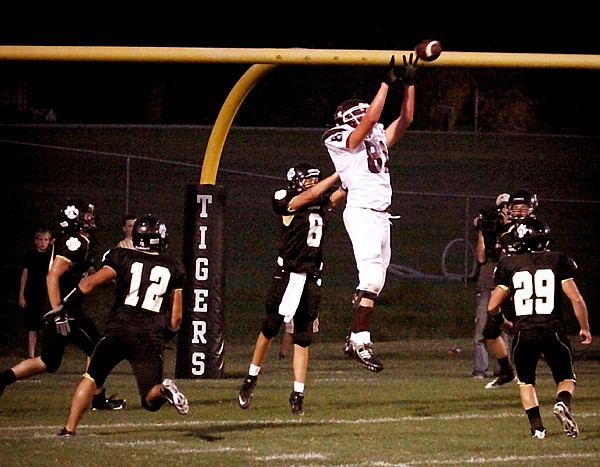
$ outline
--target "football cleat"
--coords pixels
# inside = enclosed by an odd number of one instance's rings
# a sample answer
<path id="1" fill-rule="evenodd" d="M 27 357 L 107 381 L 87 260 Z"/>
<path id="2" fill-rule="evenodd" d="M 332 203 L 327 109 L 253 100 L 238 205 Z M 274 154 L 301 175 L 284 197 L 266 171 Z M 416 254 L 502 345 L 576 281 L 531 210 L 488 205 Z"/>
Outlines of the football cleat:
<path id="1" fill-rule="evenodd" d="M 562 424 L 564 432 L 570 437 L 575 438 L 578 436 L 579 432 L 578 427 L 570 412 L 569 408 L 562 402 L 557 402 L 554 406 L 553 412 Z"/>
<path id="2" fill-rule="evenodd" d="M 379 372 L 383 370 L 383 364 L 375 358 L 373 352 L 373 348 L 371 343 L 358 346 L 355 348 L 353 347 L 354 356 L 359 363 L 366 367 L 369 371 Z"/>
<path id="3" fill-rule="evenodd" d="M 291 408 L 292 414 L 297 415 L 304 415 L 303 402 L 304 394 L 299 392 L 293 391 L 290 396 L 289 401 Z"/>
<path id="4" fill-rule="evenodd" d="M 189 404 L 188 400 L 183 393 L 181 393 L 175 384 L 171 379 L 165 379 L 162 383 L 162 393 L 169 403 L 175 407 L 178 412 L 182 415 L 186 415 L 189 410 Z"/>
<path id="5" fill-rule="evenodd" d="M 257 376 L 248 376 L 243 383 L 239 388 L 238 397 L 238 402 L 239 406 L 243 409 L 247 409 L 250 405 L 252 401 L 253 397 L 253 392 L 256 386 L 257 382 Z"/>
<path id="6" fill-rule="evenodd" d="M 70 431 L 65 428 L 67 427 L 64 427 L 59 431 L 58 436 L 66 438 L 70 438 L 76 435 L 75 431 Z"/>
<path id="7" fill-rule="evenodd" d="M 535 429 L 531 428 L 532 437 L 535 438 L 540 439 L 544 439 L 546 436 L 546 430 L 542 428 L 543 429 Z"/>
<path id="8" fill-rule="evenodd" d="M 493 380 L 486 384 L 485 387 L 487 389 L 493 389 L 514 381 L 516 378 L 513 373 L 509 374 L 504 374 L 497 377 Z"/>
<path id="9" fill-rule="evenodd" d="M 92 411 L 105 410 L 114 410 L 112 411 L 120 410 L 126 407 L 126 399 L 117 399 L 115 394 L 112 395 L 107 399 L 105 395 L 105 389 L 103 388 L 101 393 L 93 396 L 92 403 Z"/>

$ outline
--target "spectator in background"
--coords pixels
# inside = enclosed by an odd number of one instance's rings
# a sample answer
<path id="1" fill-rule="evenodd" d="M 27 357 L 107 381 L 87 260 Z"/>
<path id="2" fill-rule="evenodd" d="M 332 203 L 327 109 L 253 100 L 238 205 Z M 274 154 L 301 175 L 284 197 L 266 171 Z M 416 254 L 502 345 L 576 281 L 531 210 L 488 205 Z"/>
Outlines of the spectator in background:
<path id="1" fill-rule="evenodd" d="M 507 342 L 502 337 L 502 330 L 510 332 L 514 318 L 514 308 L 508 299 L 502 306 L 502 314 L 505 318 L 504 322 L 487 318 L 483 332 L 488 348 L 496 358 L 499 366 L 499 374 L 484 386 L 487 389 L 497 388 L 515 380 L 515 371 L 510 361 Z M 510 195 L 508 202 L 508 214 L 509 222 L 503 225 L 502 230 L 498 237 L 498 243 L 501 251 L 500 258 L 511 255 L 517 252 L 514 232 L 526 221 L 537 216 L 538 200 L 537 195 L 527 190 L 518 190 Z"/>
<path id="2" fill-rule="evenodd" d="M 487 318 L 487 305 L 495 285 L 493 275 L 501 250 L 499 243 L 499 236 L 505 225 L 510 222 L 508 212 L 508 202 L 510 197 L 509 193 L 502 193 L 496 198 L 495 208 L 488 210 L 481 210 L 479 215 L 474 220 L 474 226 L 477 231 L 478 238 L 476 248 L 476 255 L 479 266 L 479 274 L 477 279 L 475 309 L 474 354 L 472 377 L 476 379 L 483 379 L 487 377 L 489 362 L 488 348 L 484 336 L 484 329 Z M 501 335 L 506 345 L 508 345 L 508 335 L 505 331 Z M 500 373 L 499 366 L 497 363 L 493 374 L 498 377 Z"/>
<path id="3" fill-rule="evenodd" d="M 126 248 L 130 248 L 130 249 L 134 248 L 132 238 L 132 234 L 133 228 L 136 218 L 133 214 L 125 214 L 122 219 L 122 229 L 125 236 L 123 239 L 118 242 L 117 247 Z"/>
<path id="4" fill-rule="evenodd" d="M 34 238 L 35 248 L 29 251 L 23 259 L 18 302 L 24 313 L 24 324 L 28 334 L 28 357 L 33 359 L 36 355 L 36 351 L 39 334 L 43 324 L 42 319 L 43 315 L 50 309 L 48 299 L 46 279 L 52 256 L 53 237 L 49 228 L 41 227 L 36 230 Z"/>
<path id="5" fill-rule="evenodd" d="M 92 272 L 96 253 L 97 241 L 94 234 L 96 230 L 95 211 L 94 205 L 78 199 L 68 199 L 59 210 L 58 222 L 62 232 L 54 243 L 52 263 L 46 277 L 49 305 L 53 310 L 61 304 L 61 298 L 74 289 L 81 279 Z M 67 345 L 71 342 L 88 356 L 88 363 L 100 338 L 100 333 L 95 323 L 82 309 L 83 299 L 71 304 L 69 318 L 61 317 L 46 319 L 42 329 L 42 347 L 40 356 L 24 360 L 11 368 L 0 373 L 0 396 L 6 387 L 26 378 L 43 373 L 54 373 L 60 368 Z M 97 410 L 122 410 L 125 406 L 127 401 L 110 396 L 107 400 L 104 388 L 98 388 L 92 400 L 92 409 Z"/>

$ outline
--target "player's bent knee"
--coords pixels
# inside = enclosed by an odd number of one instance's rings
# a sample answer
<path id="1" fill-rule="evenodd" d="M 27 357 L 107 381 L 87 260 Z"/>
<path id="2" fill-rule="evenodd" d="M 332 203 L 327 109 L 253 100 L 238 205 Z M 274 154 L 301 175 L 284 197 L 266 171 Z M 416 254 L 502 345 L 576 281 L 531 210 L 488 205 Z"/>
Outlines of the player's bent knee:
<path id="1" fill-rule="evenodd" d="M 293 340 L 294 344 L 298 345 L 304 348 L 308 347 L 311 345 L 312 341 L 312 333 L 310 332 L 302 332 L 297 334 L 293 334 Z"/>
<path id="2" fill-rule="evenodd" d="M 354 296 L 354 301 L 363 299 L 364 298 L 374 301 L 378 298 L 378 292 L 376 292 L 368 290 L 361 289 L 357 289 Z"/>
<path id="3" fill-rule="evenodd" d="M 517 386 L 520 388 L 524 388 L 528 387 L 535 388 L 535 385 L 531 383 L 520 381 L 522 380 L 517 380 Z"/>
<path id="4" fill-rule="evenodd" d="M 97 387 L 95 379 L 87 372 L 82 375 L 83 379 L 88 381 L 92 383 L 97 389 Z"/>
<path id="5" fill-rule="evenodd" d="M 283 323 L 284 316 L 277 314 L 268 313 L 265 318 L 262 324 L 261 329 L 264 336 L 268 339 L 275 337 L 278 333 Z"/>
<path id="6" fill-rule="evenodd" d="M 61 363 L 61 359 L 57 359 L 49 359 L 48 361 L 44 361 L 44 362 L 46 366 L 46 372 L 51 374 L 55 372 L 59 369 Z"/>

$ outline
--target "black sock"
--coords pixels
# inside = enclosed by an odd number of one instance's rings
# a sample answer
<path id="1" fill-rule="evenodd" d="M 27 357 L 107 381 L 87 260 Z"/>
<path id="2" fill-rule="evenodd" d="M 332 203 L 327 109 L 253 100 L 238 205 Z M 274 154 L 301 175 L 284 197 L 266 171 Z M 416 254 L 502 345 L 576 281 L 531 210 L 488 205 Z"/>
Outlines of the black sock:
<path id="1" fill-rule="evenodd" d="M 512 372 L 508 356 L 507 356 L 505 357 L 498 358 L 498 364 L 500 365 L 501 373 L 504 374 L 508 374 Z"/>
<path id="2" fill-rule="evenodd" d="M 16 381 L 16 377 L 14 373 L 11 369 L 8 369 L 1 373 L 0 374 L 0 384 L 6 386 L 12 384 Z"/>
<path id="3" fill-rule="evenodd" d="M 105 389 L 104 387 L 100 388 L 102 389 L 100 393 L 94 394 L 93 399 L 94 397 L 94 401 L 106 401 Z"/>
<path id="4" fill-rule="evenodd" d="M 526 410 L 526 413 L 528 417 L 530 425 L 533 430 L 540 430 L 538 431 L 544 430 L 541 417 L 540 415 L 539 406 L 536 406 Z"/>
<path id="5" fill-rule="evenodd" d="M 566 391 L 561 391 L 561 392 L 557 394 L 556 401 L 557 402 L 563 402 L 566 406 L 566 407 L 570 409 L 572 400 L 572 395 L 570 392 Z"/>

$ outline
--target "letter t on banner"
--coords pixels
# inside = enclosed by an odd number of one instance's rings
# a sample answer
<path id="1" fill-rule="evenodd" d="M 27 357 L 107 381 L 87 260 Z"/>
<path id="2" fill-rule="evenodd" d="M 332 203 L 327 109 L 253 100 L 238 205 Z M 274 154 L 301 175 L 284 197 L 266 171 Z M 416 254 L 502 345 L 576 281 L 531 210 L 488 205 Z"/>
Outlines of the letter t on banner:
<path id="1" fill-rule="evenodd" d="M 183 248 L 184 246 L 184 263 L 187 275 L 187 286 L 184 292 L 183 318 L 178 337 L 178 345 L 175 372 L 175 378 L 214 379 L 222 377 L 224 370 L 224 316 L 223 303 L 225 274 L 224 269 L 225 187 L 206 184 L 188 186 L 186 191 Z"/>

